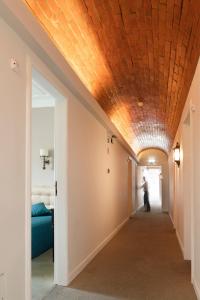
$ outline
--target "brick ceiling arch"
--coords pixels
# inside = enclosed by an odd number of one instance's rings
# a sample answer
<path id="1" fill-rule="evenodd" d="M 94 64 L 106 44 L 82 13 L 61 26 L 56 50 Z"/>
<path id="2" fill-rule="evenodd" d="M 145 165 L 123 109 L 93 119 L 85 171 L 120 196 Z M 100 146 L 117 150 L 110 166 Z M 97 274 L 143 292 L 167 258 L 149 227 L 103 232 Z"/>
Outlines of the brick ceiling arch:
<path id="1" fill-rule="evenodd" d="M 101 106 L 132 148 L 136 153 L 142 149 L 152 147 L 157 147 L 169 152 L 176 132 L 198 60 L 200 51 L 200 1 L 194 0 L 52 0 L 24 0 L 63 55 L 84 84 Z M 142 100 L 143 106 L 137 106 Z"/>

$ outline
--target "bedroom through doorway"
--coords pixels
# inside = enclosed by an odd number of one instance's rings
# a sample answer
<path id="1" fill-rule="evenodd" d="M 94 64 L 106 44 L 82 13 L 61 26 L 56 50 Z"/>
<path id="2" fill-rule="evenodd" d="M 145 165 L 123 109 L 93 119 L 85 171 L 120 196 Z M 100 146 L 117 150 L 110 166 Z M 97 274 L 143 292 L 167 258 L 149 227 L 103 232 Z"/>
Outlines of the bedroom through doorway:
<path id="1" fill-rule="evenodd" d="M 27 132 L 28 148 L 31 154 L 27 156 L 27 164 L 30 166 L 27 181 L 27 193 L 31 195 L 31 213 L 28 205 L 27 208 L 30 218 L 27 222 L 27 241 L 31 241 L 27 244 L 27 273 L 31 275 L 30 280 L 32 285 L 27 287 L 27 295 L 32 294 L 32 300 L 40 300 L 50 293 L 55 284 L 60 285 L 66 285 L 68 276 L 67 269 L 68 259 L 67 246 L 68 248 L 67 238 L 68 234 L 67 229 L 67 147 L 67 99 L 59 91 L 61 90 L 65 95 L 65 90 L 46 68 L 42 68 L 42 73 L 37 70 L 32 65 L 31 72 L 31 89 L 29 107 L 27 118 L 31 129 Z"/>
<path id="2" fill-rule="evenodd" d="M 55 184 L 56 180 L 55 175 L 55 119 L 55 107 L 56 99 L 49 88 L 49 84 L 44 80 L 38 72 L 34 71 L 32 79 L 32 134 L 31 138 L 32 144 L 31 150 L 32 178 L 31 183 L 32 187 L 31 192 L 32 203 L 31 218 L 31 232 L 32 286 L 32 299 L 36 300 L 40 300 L 50 292 L 54 285 L 54 222 L 55 196 Z"/>

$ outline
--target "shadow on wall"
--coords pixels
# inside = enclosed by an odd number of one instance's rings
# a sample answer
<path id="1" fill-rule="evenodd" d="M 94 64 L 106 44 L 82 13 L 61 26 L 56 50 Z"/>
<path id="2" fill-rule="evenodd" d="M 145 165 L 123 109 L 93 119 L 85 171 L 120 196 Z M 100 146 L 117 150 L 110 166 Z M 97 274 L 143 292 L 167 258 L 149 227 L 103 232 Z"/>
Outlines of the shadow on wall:
<path id="1" fill-rule="evenodd" d="M 168 159 L 168 155 L 163 151 L 159 149 L 155 149 L 151 148 L 153 149 L 147 149 L 140 152 L 138 156 L 139 165 L 137 166 L 149 166 L 153 167 L 157 166 L 161 166 L 162 170 L 162 211 L 168 212 L 168 210 L 169 204 L 168 206 L 169 198 L 169 174 Z"/>

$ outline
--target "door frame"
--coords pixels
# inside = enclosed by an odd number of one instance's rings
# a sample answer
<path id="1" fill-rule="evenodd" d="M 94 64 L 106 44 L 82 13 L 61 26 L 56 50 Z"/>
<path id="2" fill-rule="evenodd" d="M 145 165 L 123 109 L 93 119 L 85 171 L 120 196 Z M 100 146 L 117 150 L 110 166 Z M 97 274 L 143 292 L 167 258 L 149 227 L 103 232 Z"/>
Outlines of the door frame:
<path id="1" fill-rule="evenodd" d="M 26 129 L 25 127 L 26 140 L 25 149 L 26 147 L 25 164 L 25 200 L 26 198 L 25 205 L 25 299 L 30 300 L 32 292 L 31 259 L 31 189 L 32 185 L 31 181 L 32 175 L 31 176 L 32 168 L 31 156 L 32 134 L 31 132 L 32 128 L 31 124 L 32 122 L 32 74 L 33 70 L 37 70 L 45 80 L 47 80 L 52 87 L 65 99 L 63 109 L 58 111 L 62 114 L 62 119 L 66 125 L 62 127 L 62 136 L 64 136 L 64 143 L 62 143 L 62 155 L 64 159 L 64 164 L 65 168 L 63 168 L 63 160 L 60 158 L 60 162 L 56 163 L 58 169 L 66 170 L 62 174 L 63 178 L 61 178 L 63 186 L 62 192 L 64 193 L 61 198 L 58 204 L 56 204 L 55 215 L 54 222 L 55 220 L 54 234 L 55 238 L 54 245 L 55 249 L 54 276 L 54 283 L 60 285 L 64 286 L 68 284 L 68 229 L 67 225 L 68 223 L 67 186 L 67 104 L 68 92 L 66 89 L 48 68 L 48 67 L 41 62 L 41 60 L 34 56 L 27 55 L 26 60 Z M 58 165 L 62 163 L 62 168 Z M 59 244 L 61 240 L 62 248 Z M 66 231 L 62 229 L 66 227 Z M 59 233 L 59 239 L 57 237 Z"/>
<path id="2" fill-rule="evenodd" d="M 159 189 L 160 199 L 161 209 L 162 211 L 163 203 L 163 183 L 162 178 L 159 178 Z M 162 175 L 162 166 L 160 165 L 147 165 L 146 168 L 149 169 L 159 169 Z"/>
<path id="3" fill-rule="evenodd" d="M 140 180 L 139 175 L 138 177 L 139 168 L 146 169 L 144 168 L 151 169 L 158 169 L 158 167 L 161 171 L 161 175 L 163 171 L 163 169 L 162 165 L 137 165 L 137 186 L 139 186 L 140 185 L 138 181 Z M 141 196 L 141 192 L 140 189 L 138 189 L 137 194 L 137 204 L 139 204 L 138 209 L 142 207 L 143 205 L 143 200 L 139 199 L 142 197 L 143 199 L 143 196 Z M 161 196 L 160 194 L 161 200 L 161 211 L 163 211 L 163 182 L 161 178 L 160 181 L 160 188 Z"/>

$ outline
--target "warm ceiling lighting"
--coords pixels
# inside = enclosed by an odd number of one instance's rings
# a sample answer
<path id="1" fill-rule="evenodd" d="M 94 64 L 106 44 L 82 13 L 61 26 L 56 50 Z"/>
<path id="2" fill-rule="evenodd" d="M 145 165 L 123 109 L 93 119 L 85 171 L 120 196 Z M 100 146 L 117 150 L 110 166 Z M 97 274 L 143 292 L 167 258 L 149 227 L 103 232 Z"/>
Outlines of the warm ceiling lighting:
<path id="1" fill-rule="evenodd" d="M 138 107 L 143 107 L 144 103 L 140 98 L 137 102 Z"/>
<path id="2" fill-rule="evenodd" d="M 136 143 L 141 150 L 147 147 L 157 147 L 169 152 L 175 136 L 185 102 L 198 60 L 200 48 L 199 38 L 200 24 L 199 20 L 200 10 L 199 0 L 183 1 L 184 5 L 168 5 L 156 5 L 152 7 L 146 3 L 153 2 L 172 3 L 168 1 L 123 1 L 55 0 L 23 0 L 27 5 L 68 63 L 120 132 L 129 145 L 137 152 Z M 158 34 L 153 40 L 158 17 L 161 13 L 166 16 L 167 20 L 173 20 L 175 12 L 177 24 L 170 31 L 168 22 L 163 22 L 161 31 L 168 34 Z M 147 26 L 143 26 L 144 16 L 151 15 L 151 21 Z M 134 10 L 137 16 L 136 23 L 129 14 Z M 192 49 L 189 56 L 185 49 Z M 123 105 L 124 109 L 119 111 L 118 107 Z M 182 38 L 183 31 L 187 37 Z M 192 37 L 187 38 L 188 31 Z"/>
<path id="3" fill-rule="evenodd" d="M 156 161 L 155 158 L 149 158 L 148 161 L 149 164 L 155 164 Z"/>

